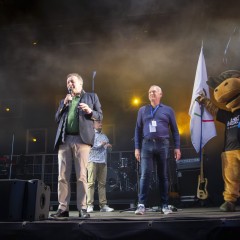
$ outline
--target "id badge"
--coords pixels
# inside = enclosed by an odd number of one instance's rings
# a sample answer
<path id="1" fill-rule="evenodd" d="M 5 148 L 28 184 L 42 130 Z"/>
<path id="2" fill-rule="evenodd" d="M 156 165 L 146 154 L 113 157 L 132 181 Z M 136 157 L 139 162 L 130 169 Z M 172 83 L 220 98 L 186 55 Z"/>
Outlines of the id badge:
<path id="1" fill-rule="evenodd" d="M 155 127 L 157 126 L 157 124 L 155 120 L 152 120 L 152 126 Z"/>
<path id="2" fill-rule="evenodd" d="M 152 132 L 156 132 L 156 126 L 154 126 L 150 124 L 149 125 L 149 131 Z"/>

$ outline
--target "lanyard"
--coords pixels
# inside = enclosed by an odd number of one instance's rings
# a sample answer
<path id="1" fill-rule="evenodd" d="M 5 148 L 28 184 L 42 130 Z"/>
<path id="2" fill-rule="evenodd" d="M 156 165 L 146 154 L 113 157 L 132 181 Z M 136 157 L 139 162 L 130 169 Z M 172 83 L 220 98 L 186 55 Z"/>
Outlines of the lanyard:
<path id="1" fill-rule="evenodd" d="M 151 109 L 151 117 L 153 118 L 155 113 L 159 107 L 159 104 L 154 110 L 152 106 Z"/>

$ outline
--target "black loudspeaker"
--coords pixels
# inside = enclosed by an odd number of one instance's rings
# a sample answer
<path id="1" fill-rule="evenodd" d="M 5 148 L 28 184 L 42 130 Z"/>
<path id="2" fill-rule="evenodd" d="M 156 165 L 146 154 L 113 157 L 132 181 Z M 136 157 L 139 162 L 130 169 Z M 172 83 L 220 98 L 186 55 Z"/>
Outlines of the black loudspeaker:
<path id="1" fill-rule="evenodd" d="M 23 211 L 23 219 L 31 221 L 35 221 L 47 219 L 49 214 L 50 198 L 50 187 L 46 185 L 45 185 L 43 181 L 36 179 L 31 180 L 27 181 L 25 194 L 27 200 L 24 204 Z"/>
<path id="2" fill-rule="evenodd" d="M 178 183 L 178 189 L 180 197 L 193 196 L 194 198 L 197 194 L 198 182 L 198 177 L 200 173 L 200 169 L 185 169 L 187 170 L 182 169 L 177 171 Z"/>
<path id="3" fill-rule="evenodd" d="M 1 208 L 0 213 L 0 220 L 7 221 L 18 221 L 22 220 L 22 214 L 24 199 L 26 181 L 22 180 L 15 180 L 1 179 L 0 182 L 0 204 Z"/>
<path id="4" fill-rule="evenodd" d="M 0 179 L 0 204 L 1 208 L 0 213 L 0 221 L 20 221 L 24 220 L 28 221 L 41 220 L 48 218 L 49 213 L 50 199 L 50 188 L 44 184 L 41 180 L 33 179 L 35 180 L 30 180 L 4 179 Z"/>

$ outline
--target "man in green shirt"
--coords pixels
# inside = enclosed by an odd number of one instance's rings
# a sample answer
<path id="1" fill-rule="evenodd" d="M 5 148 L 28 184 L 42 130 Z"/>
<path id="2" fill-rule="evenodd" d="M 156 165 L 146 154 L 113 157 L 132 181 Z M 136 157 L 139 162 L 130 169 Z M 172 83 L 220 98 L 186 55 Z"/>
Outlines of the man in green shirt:
<path id="1" fill-rule="evenodd" d="M 95 120 L 101 121 L 103 117 L 100 102 L 96 93 L 88 93 L 83 90 L 83 80 L 79 74 L 75 73 L 72 73 L 67 76 L 67 88 L 69 92 L 64 99 L 61 100 L 55 116 L 55 119 L 58 124 L 54 148 L 58 150 L 58 166 L 59 170 L 58 183 L 58 200 L 59 204 L 57 212 L 51 215 L 51 217 L 56 218 L 69 217 L 69 206 L 71 194 L 70 189 L 70 179 L 72 167 L 72 162 L 74 161 L 76 176 L 77 187 L 76 192 L 76 197 L 77 207 L 79 211 L 79 217 L 83 218 L 87 218 L 91 217 L 87 211 L 86 195 L 88 186 L 87 183 L 87 169 L 89 154 L 90 150 L 94 143 L 94 136 L 95 134 L 93 124 Z"/>

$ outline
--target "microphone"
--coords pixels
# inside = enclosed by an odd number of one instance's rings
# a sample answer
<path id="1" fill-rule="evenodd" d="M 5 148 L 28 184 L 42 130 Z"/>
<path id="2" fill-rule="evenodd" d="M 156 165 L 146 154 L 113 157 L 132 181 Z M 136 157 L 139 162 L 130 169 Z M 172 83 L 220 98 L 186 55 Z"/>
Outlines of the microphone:
<path id="1" fill-rule="evenodd" d="M 68 88 L 68 92 L 71 96 L 72 94 L 72 88 Z"/>
<path id="2" fill-rule="evenodd" d="M 72 97 L 72 88 L 68 88 L 68 95 L 69 93 Z M 72 101 L 70 100 L 68 101 L 69 105 Z"/>

